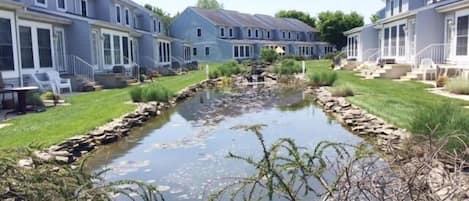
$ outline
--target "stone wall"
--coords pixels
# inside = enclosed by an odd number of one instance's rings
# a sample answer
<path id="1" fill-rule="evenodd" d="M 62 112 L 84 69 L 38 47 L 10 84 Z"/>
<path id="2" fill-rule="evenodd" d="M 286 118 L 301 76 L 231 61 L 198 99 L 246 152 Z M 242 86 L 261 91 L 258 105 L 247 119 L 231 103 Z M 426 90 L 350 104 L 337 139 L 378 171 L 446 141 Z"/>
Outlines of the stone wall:
<path id="1" fill-rule="evenodd" d="M 185 89 L 167 103 L 160 102 L 138 103 L 137 109 L 116 119 L 111 122 L 83 135 L 70 138 L 59 144 L 52 146 L 47 149 L 41 151 L 37 151 L 34 153 L 35 159 L 41 162 L 57 162 L 63 164 L 70 164 L 77 160 L 82 156 L 94 150 L 101 145 L 113 143 L 129 135 L 133 128 L 142 126 L 147 121 L 155 117 L 159 116 L 161 112 L 175 106 L 179 102 L 183 101 L 190 97 L 194 96 L 198 92 L 204 89 L 215 85 L 220 80 L 208 80 L 189 87 Z M 32 165 L 31 159 L 27 159 L 23 160 L 19 160 L 19 165 L 28 167 Z"/>

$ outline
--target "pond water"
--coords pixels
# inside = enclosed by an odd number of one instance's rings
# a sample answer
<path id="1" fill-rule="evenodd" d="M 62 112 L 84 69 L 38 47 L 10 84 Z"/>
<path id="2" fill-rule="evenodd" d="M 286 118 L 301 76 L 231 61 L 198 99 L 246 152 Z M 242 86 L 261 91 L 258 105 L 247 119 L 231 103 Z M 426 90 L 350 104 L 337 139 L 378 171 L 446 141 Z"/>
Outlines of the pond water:
<path id="1" fill-rule="evenodd" d="M 110 168 L 104 176 L 107 181 L 126 179 L 139 180 L 156 185 L 163 191 L 166 200 L 205 200 L 210 190 L 231 183 L 227 178 L 242 176 L 247 176 L 253 173 L 253 169 L 242 162 L 226 158 L 229 152 L 244 156 L 260 156 L 261 148 L 256 136 L 252 133 L 231 129 L 235 126 L 261 124 L 267 125 L 262 131 L 267 144 L 271 144 L 281 138 L 293 138 L 298 145 L 312 148 L 321 141 L 343 142 L 353 144 L 363 141 L 331 119 L 309 100 L 300 90 L 288 89 L 269 89 L 258 87 L 236 92 L 216 90 L 207 90 L 180 104 L 175 108 L 147 123 L 146 126 L 135 131 L 127 138 L 111 145 L 99 148 L 93 156 L 87 163 L 87 167 L 95 171 Z"/>

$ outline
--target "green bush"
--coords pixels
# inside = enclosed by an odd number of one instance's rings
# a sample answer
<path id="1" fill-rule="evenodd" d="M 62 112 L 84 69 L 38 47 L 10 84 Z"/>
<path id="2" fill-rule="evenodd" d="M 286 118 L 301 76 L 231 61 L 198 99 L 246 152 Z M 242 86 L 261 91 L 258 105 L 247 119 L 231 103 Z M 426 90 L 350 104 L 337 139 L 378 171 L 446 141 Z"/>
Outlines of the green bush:
<path id="1" fill-rule="evenodd" d="M 287 56 L 283 56 L 282 59 L 284 60 L 288 60 L 293 59 L 291 60 L 301 61 L 305 60 L 305 58 L 301 56 L 289 55 L 285 55 Z"/>
<path id="2" fill-rule="evenodd" d="M 418 136 L 430 136 L 436 139 L 447 136 L 452 135 L 462 135 L 462 136 L 466 142 L 469 142 L 469 122 L 467 119 L 469 112 L 454 104 L 450 103 L 438 103 L 440 104 L 435 104 L 431 107 L 421 108 L 417 109 L 410 122 L 410 127 L 412 133 Z M 462 145 L 454 138 L 449 138 L 450 142 L 448 144 L 449 148 L 457 148 Z"/>
<path id="3" fill-rule="evenodd" d="M 216 67 L 212 67 L 210 70 L 209 74 L 209 78 L 214 79 L 220 77 L 228 77 L 232 75 L 238 74 L 242 72 L 242 69 L 239 64 L 235 61 L 231 61 L 220 65 Z"/>
<path id="4" fill-rule="evenodd" d="M 469 95 L 469 80 L 459 79 L 451 79 L 453 80 L 449 80 L 445 87 L 446 90 L 452 93 L 464 95 Z"/>
<path id="5" fill-rule="evenodd" d="M 26 104 L 29 105 L 34 106 L 38 106 L 42 107 L 45 106 L 41 98 L 41 96 L 39 92 L 30 92 L 26 94 Z"/>
<path id="6" fill-rule="evenodd" d="M 170 98 L 174 96 L 174 94 L 169 90 L 165 87 L 159 84 L 149 84 L 151 85 L 146 85 L 142 87 L 136 87 L 131 89 L 130 91 L 130 95 L 133 102 L 147 102 L 154 101 L 165 102 L 169 101 Z"/>
<path id="7" fill-rule="evenodd" d="M 296 61 L 292 59 L 284 59 L 286 60 L 282 60 L 280 64 L 275 66 L 274 69 L 274 73 L 282 75 L 292 75 L 296 73 L 300 73 L 302 70 L 300 64 Z"/>
<path id="8" fill-rule="evenodd" d="M 264 61 L 271 63 L 272 63 L 277 60 L 278 56 L 278 55 L 275 50 L 267 48 L 263 48 L 261 51 L 260 56 L 260 58 Z"/>
<path id="9" fill-rule="evenodd" d="M 130 95 L 133 102 L 142 102 L 142 96 L 143 88 L 141 87 L 135 87 L 130 90 Z"/>
<path id="10" fill-rule="evenodd" d="M 342 52 L 333 52 L 326 54 L 324 57 L 324 59 L 331 60 L 335 59 L 337 57 L 342 58 L 340 59 L 346 58 L 346 55 Z"/>
<path id="11" fill-rule="evenodd" d="M 351 87 L 344 85 L 346 86 L 339 86 L 331 88 L 330 93 L 335 97 L 345 97 L 354 96 L 354 93 Z"/>
<path id="12" fill-rule="evenodd" d="M 42 98 L 40 99 L 47 100 L 59 100 L 62 98 L 58 95 L 56 95 L 52 92 L 48 91 L 44 93 L 40 96 Z"/>
<path id="13" fill-rule="evenodd" d="M 338 78 L 338 74 L 335 72 L 323 72 L 317 73 L 319 72 L 314 72 L 308 75 L 309 79 L 309 84 L 312 86 L 316 87 L 327 86 L 331 86 L 336 82 Z"/>

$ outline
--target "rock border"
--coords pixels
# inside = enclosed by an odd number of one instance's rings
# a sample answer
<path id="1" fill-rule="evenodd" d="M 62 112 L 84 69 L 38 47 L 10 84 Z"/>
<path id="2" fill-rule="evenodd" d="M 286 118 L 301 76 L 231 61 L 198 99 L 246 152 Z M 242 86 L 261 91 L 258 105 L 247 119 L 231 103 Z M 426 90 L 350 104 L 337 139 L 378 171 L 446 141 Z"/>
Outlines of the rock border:
<path id="1" fill-rule="evenodd" d="M 218 79 L 212 79 L 210 80 L 206 80 L 188 87 L 180 92 L 172 99 L 166 103 L 160 102 L 137 103 L 137 109 L 118 118 L 83 135 L 71 137 L 56 145 L 54 145 L 44 150 L 34 152 L 33 157 L 40 162 L 45 163 L 52 162 L 56 162 L 60 164 L 70 164 L 80 159 L 81 157 L 103 145 L 111 144 L 129 135 L 133 128 L 140 127 L 146 122 L 160 115 L 164 111 L 176 106 L 179 103 L 193 96 L 198 92 L 209 87 L 215 86 L 220 80 Z M 31 158 L 27 159 L 19 160 L 18 164 L 22 167 L 32 167 L 33 163 Z"/>
<path id="2" fill-rule="evenodd" d="M 374 137 L 378 148 L 386 153 L 390 153 L 397 149 L 398 150 L 402 150 L 402 146 L 411 135 L 405 130 L 388 123 L 381 119 L 347 102 L 345 98 L 341 97 L 335 97 L 329 92 L 328 87 L 322 87 L 320 88 L 309 88 L 304 92 L 313 96 L 316 103 L 320 105 L 326 113 L 330 114 L 340 123 L 351 130 L 354 133 L 360 136 L 367 137 Z"/>

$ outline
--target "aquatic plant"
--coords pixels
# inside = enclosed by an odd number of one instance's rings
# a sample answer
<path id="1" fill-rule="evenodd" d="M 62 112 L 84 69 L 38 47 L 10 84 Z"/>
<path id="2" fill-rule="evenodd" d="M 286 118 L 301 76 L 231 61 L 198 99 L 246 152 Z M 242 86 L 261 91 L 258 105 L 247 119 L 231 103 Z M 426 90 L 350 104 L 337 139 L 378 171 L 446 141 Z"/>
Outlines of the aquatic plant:
<path id="1" fill-rule="evenodd" d="M 302 71 L 301 67 L 298 61 L 291 59 L 284 59 L 278 64 L 274 66 L 273 72 L 280 75 L 291 75 L 299 73 L 303 72 Z"/>
<path id="2" fill-rule="evenodd" d="M 344 86 L 337 86 L 330 89 L 331 94 L 335 97 L 345 97 L 354 96 L 354 93 L 351 87 L 347 85 L 342 85 Z"/>
<path id="3" fill-rule="evenodd" d="M 242 69 L 240 65 L 235 61 L 229 61 L 231 62 L 224 63 L 218 66 L 216 66 L 210 69 L 209 76 L 209 78 L 214 79 L 220 77 L 227 77 L 238 74 L 242 72 Z"/>
<path id="4" fill-rule="evenodd" d="M 174 96 L 174 94 L 168 89 L 162 85 L 157 83 L 156 83 L 145 85 L 141 87 L 135 87 L 131 89 L 129 93 L 133 102 L 145 102 L 156 101 L 165 102 L 169 101 L 170 98 Z"/>
<path id="5" fill-rule="evenodd" d="M 328 71 L 326 72 L 313 72 L 309 74 L 308 75 L 309 80 L 308 83 L 310 86 L 316 87 L 327 86 L 331 86 L 336 82 L 338 78 L 338 74 L 336 72 L 332 72 Z"/>

